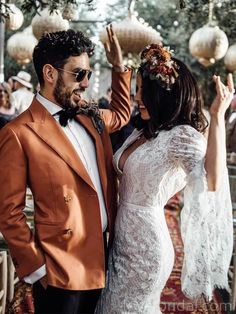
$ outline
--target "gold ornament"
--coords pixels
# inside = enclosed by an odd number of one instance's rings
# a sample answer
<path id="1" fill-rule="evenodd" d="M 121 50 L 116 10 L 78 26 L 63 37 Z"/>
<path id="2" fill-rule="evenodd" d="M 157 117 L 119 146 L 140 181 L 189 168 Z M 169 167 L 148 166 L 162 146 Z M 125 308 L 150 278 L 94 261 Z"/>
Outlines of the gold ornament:
<path id="1" fill-rule="evenodd" d="M 215 63 L 216 60 L 223 58 L 227 51 L 229 43 L 228 44 L 228 39 L 225 33 L 217 26 L 206 25 L 196 30 L 192 35 L 189 42 L 189 46 L 190 52 L 193 56 L 197 58 L 199 62 L 205 66 Z"/>
<path id="2" fill-rule="evenodd" d="M 232 72 L 236 71 L 236 44 L 234 44 L 230 46 L 225 56 L 224 61 L 225 65 L 228 70 Z"/>
<path id="3" fill-rule="evenodd" d="M 129 4 L 129 14 L 124 20 L 119 23 L 111 23 L 114 29 L 119 40 L 121 48 L 125 54 L 132 53 L 138 54 L 148 45 L 153 43 L 157 44 L 161 43 L 162 39 L 159 32 L 155 30 L 146 23 L 138 21 L 135 15 L 134 9 L 135 1 L 131 0 Z M 107 40 L 107 33 L 104 29 L 100 34 L 100 39 L 104 44 Z"/>
<path id="4" fill-rule="evenodd" d="M 70 21 L 73 20 L 77 19 L 78 13 L 78 9 L 76 5 L 71 3 L 67 3 L 63 10 L 62 11 L 62 15 L 63 19 Z"/>
<path id="5" fill-rule="evenodd" d="M 22 25 L 24 20 L 24 17 L 22 11 L 12 3 L 8 4 L 9 8 L 10 8 L 9 15 L 6 19 L 6 29 L 11 30 L 15 30 L 19 29 Z"/>
<path id="6" fill-rule="evenodd" d="M 31 23 L 34 36 L 39 40 L 40 38 L 44 33 L 61 31 L 70 29 L 69 28 L 69 22 L 62 17 L 61 12 L 57 11 L 54 11 L 51 15 L 48 9 L 47 8 L 40 12 L 40 15 L 38 14 L 35 15 Z"/>
<path id="7" fill-rule="evenodd" d="M 17 32 L 8 39 L 7 44 L 7 52 L 9 53 L 10 57 L 17 61 L 19 64 L 24 65 L 28 63 L 32 60 L 32 56 L 33 50 L 37 42 L 36 38 L 32 35 L 22 32 Z"/>

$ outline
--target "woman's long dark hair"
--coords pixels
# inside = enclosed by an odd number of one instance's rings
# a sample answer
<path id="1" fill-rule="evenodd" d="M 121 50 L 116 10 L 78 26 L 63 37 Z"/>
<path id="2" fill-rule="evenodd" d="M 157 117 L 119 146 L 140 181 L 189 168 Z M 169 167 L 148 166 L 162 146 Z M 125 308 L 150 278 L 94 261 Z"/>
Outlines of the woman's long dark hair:
<path id="1" fill-rule="evenodd" d="M 143 69 L 140 67 L 138 71 L 142 78 L 142 100 L 150 116 L 150 120 L 142 120 L 140 114 L 135 118 L 135 126 L 139 129 L 143 129 L 145 137 L 148 138 L 156 137 L 160 130 L 169 130 L 175 126 L 187 124 L 191 126 L 200 132 L 203 132 L 208 125 L 207 120 L 202 111 L 202 99 L 197 82 L 190 71 L 184 63 L 177 59 L 171 58 L 176 62 L 179 67 L 178 72 L 179 75 L 171 89 L 172 90 L 167 90 L 161 86 L 157 80 L 151 80 L 150 78 L 143 75 Z"/>

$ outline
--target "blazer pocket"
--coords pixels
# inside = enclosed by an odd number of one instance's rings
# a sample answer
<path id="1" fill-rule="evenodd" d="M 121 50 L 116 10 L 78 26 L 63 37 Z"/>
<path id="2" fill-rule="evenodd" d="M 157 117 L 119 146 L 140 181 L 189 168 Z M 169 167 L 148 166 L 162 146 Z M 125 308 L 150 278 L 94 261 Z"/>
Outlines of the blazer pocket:
<path id="1" fill-rule="evenodd" d="M 52 240 L 58 242 L 58 243 L 66 240 L 70 240 L 73 236 L 73 234 L 74 234 L 72 229 L 68 227 L 60 225 L 61 224 L 54 225 L 46 223 L 43 223 L 39 222 L 41 223 L 36 223 L 35 228 L 35 230 L 40 240 L 44 241 L 45 240 L 50 241 Z"/>

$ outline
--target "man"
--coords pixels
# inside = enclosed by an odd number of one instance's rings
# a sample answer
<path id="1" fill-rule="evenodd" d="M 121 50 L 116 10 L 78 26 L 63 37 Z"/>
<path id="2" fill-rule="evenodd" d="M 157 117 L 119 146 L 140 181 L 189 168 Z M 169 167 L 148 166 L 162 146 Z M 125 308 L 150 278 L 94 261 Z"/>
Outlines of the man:
<path id="1" fill-rule="evenodd" d="M 109 133 L 119 129 L 129 121 L 130 113 L 129 103 L 131 72 L 124 69 L 120 47 L 112 28 L 108 28 L 108 41 L 105 46 L 108 61 L 113 65 L 112 78 L 113 99 L 110 110 L 100 110 L 94 105 L 88 106 L 83 99 L 83 94 L 89 84 L 89 79 L 91 75 L 89 59 L 93 52 L 93 43 L 81 33 L 71 30 L 48 34 L 40 40 L 34 50 L 33 59 L 41 90 L 34 99 L 30 107 L 14 121 L 0 131 L 0 184 L 1 188 L 0 199 L 0 230 L 8 243 L 18 276 L 26 282 L 33 283 L 33 293 L 36 313 L 93 313 L 98 298 L 105 283 L 105 252 L 104 245 L 105 231 L 109 230 L 111 243 L 116 212 L 116 199 L 115 178 L 112 165 L 112 150 L 109 138 Z M 35 230 L 34 235 L 28 227 L 22 210 L 25 204 L 25 191 L 28 184 L 34 197 L 35 221 Z"/>
<path id="2" fill-rule="evenodd" d="M 12 103 L 16 110 L 18 114 L 19 114 L 26 110 L 30 105 L 33 99 L 34 95 L 31 91 L 32 87 L 33 87 L 31 83 L 30 84 L 31 79 L 31 75 L 27 72 L 23 71 L 20 71 L 16 76 L 12 76 L 11 79 L 13 80 L 14 84 L 14 90 L 15 90 L 12 94 Z"/>

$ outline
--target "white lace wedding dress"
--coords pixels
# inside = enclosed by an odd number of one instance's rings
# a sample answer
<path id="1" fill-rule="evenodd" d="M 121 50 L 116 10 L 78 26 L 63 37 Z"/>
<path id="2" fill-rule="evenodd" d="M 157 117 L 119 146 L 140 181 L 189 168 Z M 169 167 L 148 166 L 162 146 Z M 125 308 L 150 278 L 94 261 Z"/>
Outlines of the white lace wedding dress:
<path id="1" fill-rule="evenodd" d="M 232 252 L 232 213 L 226 168 L 220 190 L 216 192 L 208 192 L 204 168 L 204 157 L 206 149 L 206 142 L 203 136 L 193 128 L 187 125 L 174 127 L 171 131 L 161 131 L 156 138 L 147 141 L 130 154 L 124 165 L 123 173 L 119 170 L 118 161 L 124 150 L 141 135 L 142 131 L 135 130 L 114 156 L 114 165 L 120 177 L 119 205 L 115 228 L 115 235 L 113 247 L 110 252 L 107 281 L 96 309 L 96 313 L 116 314 L 154 314 L 161 313 L 159 305 L 161 292 L 171 272 L 174 262 L 174 252 L 164 215 L 164 206 L 173 195 L 185 187 L 184 206 L 181 216 L 181 228 L 184 245 L 185 255 L 182 273 L 182 289 L 188 297 L 195 297 L 204 294 L 210 298 L 215 286 L 228 288 L 227 273 Z"/>

